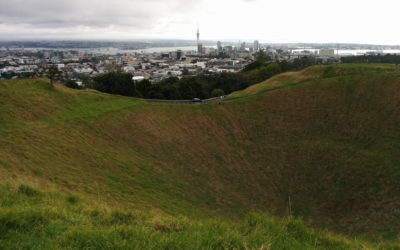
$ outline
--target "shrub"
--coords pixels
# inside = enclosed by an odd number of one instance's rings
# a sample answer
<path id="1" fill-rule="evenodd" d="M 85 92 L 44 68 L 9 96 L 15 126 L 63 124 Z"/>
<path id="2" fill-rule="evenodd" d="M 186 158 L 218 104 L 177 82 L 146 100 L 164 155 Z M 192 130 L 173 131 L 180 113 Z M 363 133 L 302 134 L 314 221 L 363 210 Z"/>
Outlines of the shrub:
<path id="1" fill-rule="evenodd" d="M 65 86 L 66 86 L 70 88 L 77 89 L 81 89 L 81 88 L 76 82 L 72 80 L 68 80 L 65 84 Z"/>
<path id="2" fill-rule="evenodd" d="M 43 212 L 39 210 L 33 210 L 29 209 L 27 210 L 17 212 L 11 211 L 0 213 L 0 234 L 4 234 L 10 231 L 14 231 L 27 232 L 39 229 L 44 227 L 43 226 L 49 222 L 48 216 L 45 216 Z"/>
<path id="3" fill-rule="evenodd" d="M 22 184 L 21 184 L 18 189 L 18 193 L 23 194 L 27 196 L 34 196 L 39 195 L 39 192 L 32 188 L 32 187 Z"/>
<path id="4" fill-rule="evenodd" d="M 71 204 L 75 204 L 79 202 L 79 197 L 75 195 L 71 195 L 67 197 L 67 202 Z"/>
<path id="5" fill-rule="evenodd" d="M 213 97 L 216 97 L 225 95 L 224 91 L 221 89 L 214 89 L 211 93 L 212 98 Z"/>

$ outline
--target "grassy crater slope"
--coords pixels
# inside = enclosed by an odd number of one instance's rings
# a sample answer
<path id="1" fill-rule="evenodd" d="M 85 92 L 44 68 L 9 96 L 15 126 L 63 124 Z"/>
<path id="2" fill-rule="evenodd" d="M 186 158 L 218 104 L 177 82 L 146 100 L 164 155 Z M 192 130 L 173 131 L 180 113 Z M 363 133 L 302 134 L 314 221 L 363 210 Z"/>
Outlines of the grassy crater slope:
<path id="1" fill-rule="evenodd" d="M 17 185 L 8 183 L 0 186 L 0 199 L 2 206 L 0 213 L 0 249 L 7 249 L 177 249 L 328 249 L 369 249 L 373 248 L 386 249 L 396 248 L 396 243 L 384 243 L 374 244 L 355 239 L 351 240 L 324 232 L 308 228 L 301 219 L 290 217 L 279 219 L 255 213 L 250 213 L 240 222 L 215 218 L 194 219 L 183 216 L 170 216 L 163 214 L 152 214 L 142 211 L 136 211 L 120 208 L 113 208 L 88 201 L 80 196 L 62 193 L 58 191 L 46 192 L 40 192 L 24 184 Z"/>
<path id="2" fill-rule="evenodd" d="M 27 247 L 106 247 L 135 245 L 134 238 L 140 235 L 157 245 L 141 245 L 145 247 L 212 248 L 246 247 L 285 248 L 363 248 L 369 244 L 334 237 L 335 244 L 328 240 L 330 236 L 312 231 L 295 219 L 278 220 L 255 214 L 246 215 L 250 210 L 275 216 L 300 215 L 308 225 L 352 236 L 357 235 L 373 241 L 388 240 L 398 242 L 400 227 L 400 75 L 392 65 L 362 65 L 315 66 L 299 72 L 281 74 L 243 91 L 232 93 L 222 105 L 176 105 L 148 103 L 129 98 L 104 94 L 93 91 L 77 91 L 57 85 L 52 90 L 45 79 L 0 81 L 0 176 L 1 180 L 0 217 L 0 245 L 11 244 L 23 234 L 26 239 L 51 237 L 51 232 L 57 232 L 58 240 L 41 245 L 34 241 Z M 253 227 L 246 224 L 254 217 L 263 225 L 262 233 L 251 241 Z M 289 223 L 300 224 L 304 235 L 299 238 L 286 229 Z M 165 224 L 157 222 L 158 217 L 168 221 L 182 230 L 164 229 Z M 216 228 L 222 233 L 205 236 L 205 232 L 216 232 L 207 227 Z M 21 240 L 19 245 L 8 245 L 22 248 L 25 241 Z M 282 238 L 289 239 L 285 244 L 277 241 Z M 145 215 L 138 215 L 130 211 L 139 211 Z M 209 241 L 201 243 L 196 237 Z M 274 225 L 284 231 L 272 229 Z M 271 233 L 263 237 L 270 228 Z"/>

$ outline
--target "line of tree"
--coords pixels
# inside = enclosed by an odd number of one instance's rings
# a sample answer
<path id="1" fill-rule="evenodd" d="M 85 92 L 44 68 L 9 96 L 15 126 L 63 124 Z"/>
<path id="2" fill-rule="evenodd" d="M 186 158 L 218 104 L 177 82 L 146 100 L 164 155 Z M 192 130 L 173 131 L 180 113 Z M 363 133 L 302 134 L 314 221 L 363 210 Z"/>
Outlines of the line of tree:
<path id="1" fill-rule="evenodd" d="M 242 72 L 234 73 L 204 74 L 193 76 L 185 76 L 180 79 L 176 77 L 171 77 L 152 84 L 149 80 L 137 81 L 132 80 L 132 74 L 115 71 L 104 74 L 94 77 L 87 82 L 86 87 L 92 88 L 106 93 L 145 98 L 152 99 L 167 99 L 174 100 L 199 98 L 204 99 L 229 94 L 235 91 L 242 90 L 253 84 L 258 83 L 282 72 L 297 70 L 313 65 L 316 62 L 311 58 L 307 57 L 296 59 L 292 62 L 283 61 L 281 62 L 268 62 L 263 52 L 259 54 L 256 60 L 245 67 Z"/>
<path id="2" fill-rule="evenodd" d="M 400 62 L 400 55 L 392 54 L 386 54 L 384 55 L 366 55 L 356 56 L 342 57 L 341 60 L 342 63 L 392 63 L 399 64 Z"/>

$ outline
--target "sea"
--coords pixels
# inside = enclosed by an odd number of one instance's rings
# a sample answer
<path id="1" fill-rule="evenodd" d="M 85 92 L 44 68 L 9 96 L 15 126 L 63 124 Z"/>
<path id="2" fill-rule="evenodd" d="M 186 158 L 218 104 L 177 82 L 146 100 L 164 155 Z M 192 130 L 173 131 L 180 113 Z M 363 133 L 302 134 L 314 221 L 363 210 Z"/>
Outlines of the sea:
<path id="1" fill-rule="evenodd" d="M 31 51 L 55 50 L 58 51 L 68 51 L 72 50 L 79 51 L 96 54 L 114 55 L 119 54 L 142 53 L 142 54 L 161 53 L 165 52 L 166 53 L 175 51 L 179 50 L 186 51 L 197 51 L 197 46 L 182 46 L 180 47 L 156 47 L 148 48 L 133 50 L 128 50 L 117 48 L 55 48 L 24 48 L 24 50 Z M 364 55 L 370 53 L 395 54 L 400 54 L 400 50 L 390 49 L 392 50 L 377 50 L 355 49 L 335 49 L 335 54 L 340 54 L 338 55 L 345 56 Z M 291 49 L 292 52 L 299 53 L 306 51 L 312 53 L 318 53 L 320 49 L 304 48 Z M 216 46 L 206 46 L 209 47 L 216 48 Z M 4 50 L 6 48 L 0 48 L 0 50 Z M 20 49 L 14 49 L 19 51 Z"/>
<path id="2" fill-rule="evenodd" d="M 334 49 L 335 50 L 335 54 L 338 54 L 342 56 L 348 56 L 365 55 L 369 53 L 391 54 L 400 54 L 400 50 L 390 49 L 392 50 L 375 50 L 355 49 L 338 49 L 340 50 Z M 319 51 L 319 49 L 292 49 L 292 52 L 295 52 L 299 53 L 305 51 L 313 53 L 318 53 Z"/>

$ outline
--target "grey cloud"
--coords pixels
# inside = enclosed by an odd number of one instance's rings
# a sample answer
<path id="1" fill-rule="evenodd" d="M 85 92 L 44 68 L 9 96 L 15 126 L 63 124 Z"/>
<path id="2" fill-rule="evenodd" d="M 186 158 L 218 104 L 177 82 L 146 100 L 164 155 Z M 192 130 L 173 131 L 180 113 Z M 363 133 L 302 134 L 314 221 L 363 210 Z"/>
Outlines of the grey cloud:
<path id="1" fill-rule="evenodd" d="M 103 0 L 71 0 L 67 1 L 49 0 L 0 0 L 0 24 L 12 27 L 29 27 L 33 29 L 57 29 L 61 30 L 77 27 L 84 27 L 96 29 L 100 28 L 119 27 L 130 27 L 134 30 L 150 30 L 164 20 L 169 20 L 169 17 L 181 13 L 188 13 L 196 8 L 202 1 L 174 0 L 167 1 L 157 0 L 115 0 L 111 1 Z"/>

